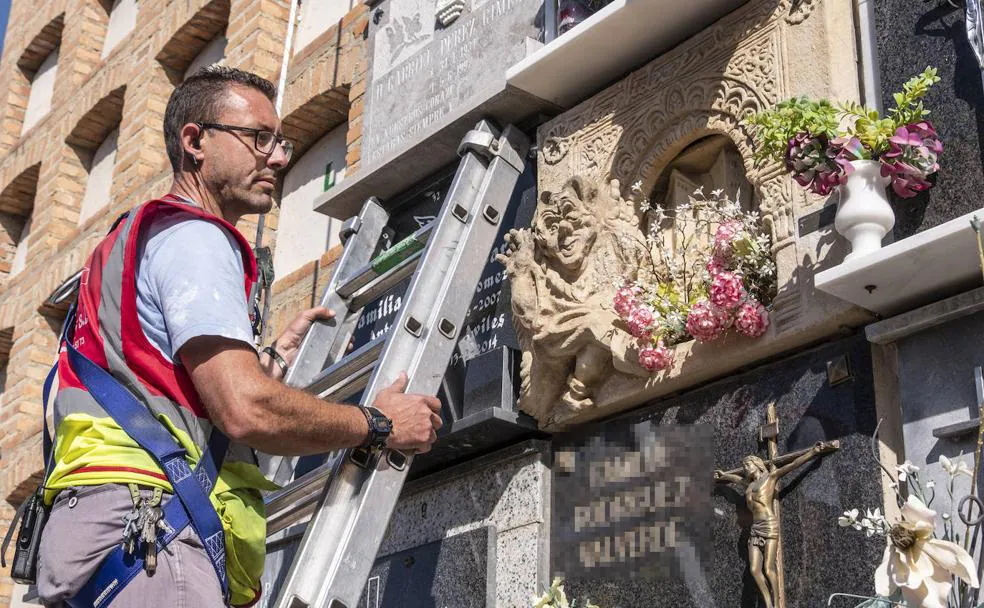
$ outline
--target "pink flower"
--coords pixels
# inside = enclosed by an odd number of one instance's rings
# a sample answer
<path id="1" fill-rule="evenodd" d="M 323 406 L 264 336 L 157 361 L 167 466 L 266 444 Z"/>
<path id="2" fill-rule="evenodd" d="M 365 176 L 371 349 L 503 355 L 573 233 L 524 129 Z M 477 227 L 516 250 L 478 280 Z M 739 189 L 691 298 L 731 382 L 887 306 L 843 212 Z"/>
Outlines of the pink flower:
<path id="1" fill-rule="evenodd" d="M 730 310 L 737 306 L 745 295 L 745 291 L 741 277 L 733 272 L 727 271 L 723 271 L 714 275 L 710 289 L 710 302 L 719 309 Z"/>
<path id="2" fill-rule="evenodd" d="M 720 225 L 714 235 L 714 257 L 724 259 L 726 259 L 732 255 L 733 245 L 734 241 L 744 232 L 744 226 L 740 220 L 730 220 Z"/>
<path id="3" fill-rule="evenodd" d="M 718 274 L 725 271 L 727 267 L 726 259 L 715 255 L 706 263 L 706 271 L 713 277 Z"/>
<path id="4" fill-rule="evenodd" d="M 892 176 L 892 187 L 896 194 L 903 198 L 909 198 L 932 187 L 927 178 L 940 169 L 938 158 L 943 149 L 943 144 L 933 126 L 928 120 L 917 123 L 906 125 L 897 129 L 894 136 L 889 139 L 890 149 L 881 155 L 881 176 Z"/>
<path id="5" fill-rule="evenodd" d="M 637 338 L 648 336 L 652 330 L 655 320 L 653 313 L 648 307 L 642 306 L 637 306 L 630 314 L 627 320 L 630 333 Z"/>
<path id="6" fill-rule="evenodd" d="M 699 341 L 706 342 L 714 340 L 720 336 L 728 326 L 729 322 L 727 314 L 716 307 L 706 299 L 701 299 L 690 308 L 686 323 L 686 330 Z"/>
<path id="7" fill-rule="evenodd" d="M 639 350 L 639 364 L 648 371 L 653 372 L 664 370 L 669 368 L 673 362 L 673 351 L 665 346 L 661 339 L 655 346 L 649 345 Z"/>
<path id="8" fill-rule="evenodd" d="M 747 300 L 738 308 L 734 323 L 737 330 L 744 335 L 750 337 L 755 338 L 764 334 L 768 327 L 769 323 L 768 311 L 758 302 L 754 300 Z"/>
<path id="9" fill-rule="evenodd" d="M 638 300 L 636 291 L 632 286 L 626 285 L 618 290 L 613 298 L 615 312 L 623 319 L 627 320 L 638 305 Z"/>

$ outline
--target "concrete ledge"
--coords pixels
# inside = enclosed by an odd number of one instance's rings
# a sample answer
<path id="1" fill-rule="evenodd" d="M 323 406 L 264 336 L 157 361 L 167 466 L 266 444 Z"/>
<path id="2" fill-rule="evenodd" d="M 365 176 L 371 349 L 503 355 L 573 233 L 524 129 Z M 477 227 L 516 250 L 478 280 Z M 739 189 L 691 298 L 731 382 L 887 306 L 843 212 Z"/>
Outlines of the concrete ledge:
<path id="1" fill-rule="evenodd" d="M 508 84 L 568 109 L 615 80 L 647 62 L 742 5 L 748 0 L 692 0 L 685 2 L 674 0 L 615 0 L 569 31 L 510 68 L 505 76 Z"/>
<path id="2" fill-rule="evenodd" d="M 500 126 L 510 123 L 515 124 L 537 113 L 557 110 L 554 106 L 513 87 L 506 86 L 473 109 L 462 108 L 455 111 L 458 115 L 444 118 L 419 136 L 417 143 L 374 165 L 364 167 L 351 176 L 347 175 L 341 183 L 314 201 L 314 211 L 343 220 L 358 214 L 364 202 L 372 195 L 384 201 L 388 198 L 394 196 L 457 160 L 457 148 L 461 139 L 480 119 L 489 118 Z"/>
<path id="3" fill-rule="evenodd" d="M 877 344 L 889 344 L 910 335 L 984 310 L 984 287 L 981 287 L 867 326 L 865 330 L 868 341 Z"/>
<path id="4" fill-rule="evenodd" d="M 815 282 L 817 289 L 882 315 L 894 315 L 981 285 L 982 275 L 975 233 L 970 222 L 975 215 L 984 220 L 984 208 L 887 246 L 874 253 L 846 262 L 817 274 Z"/>

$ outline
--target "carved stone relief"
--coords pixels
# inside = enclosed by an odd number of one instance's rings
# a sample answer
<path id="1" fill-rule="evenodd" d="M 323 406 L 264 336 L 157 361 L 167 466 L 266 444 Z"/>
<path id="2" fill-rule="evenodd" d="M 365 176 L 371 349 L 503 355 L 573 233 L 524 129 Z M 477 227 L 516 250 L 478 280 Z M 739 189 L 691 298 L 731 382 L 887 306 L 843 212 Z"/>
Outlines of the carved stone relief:
<path id="1" fill-rule="evenodd" d="M 791 10 L 812 11 L 813 0 L 753 0 L 708 29 L 542 127 L 539 132 L 539 203 L 531 229 L 514 232 L 504 260 L 512 283 L 514 319 L 523 350 L 521 407 L 550 429 L 599 415 L 595 408 L 610 403 L 623 404 L 654 393 L 656 384 L 680 375 L 680 356 L 674 367 L 652 378 L 638 366 L 635 339 L 617 325 L 611 299 L 617 286 L 653 267 L 645 240 L 647 227 L 637 195 L 673 198 L 692 183 L 704 183 L 710 178 L 687 171 L 682 153 L 712 135 L 729 139 L 728 155 L 712 161 L 731 168 L 705 166 L 696 173 L 719 173 L 726 189 L 739 182 L 750 186 L 742 203 L 757 206 L 771 235 L 780 277 L 773 327 L 761 341 L 774 344 L 777 335 L 801 325 L 803 277 L 794 276 L 797 265 L 794 193 L 790 180 L 779 167 L 754 164 L 751 133 L 742 120 L 785 97 L 786 71 L 783 46 Z M 700 346 L 684 345 L 678 351 L 698 350 Z"/>
<path id="2" fill-rule="evenodd" d="M 593 388 L 616 368 L 630 372 L 634 365 L 626 360 L 626 352 L 613 351 L 612 342 L 619 330 L 615 325 L 617 317 L 611 306 L 612 280 L 618 277 L 636 278 L 646 267 L 648 253 L 633 202 L 620 199 L 618 182 L 612 182 L 607 189 L 600 189 L 578 177 L 572 177 L 556 192 L 542 191 L 531 229 L 512 232 L 508 238 L 508 252 L 502 258 L 512 282 L 512 304 L 516 329 L 523 351 L 521 367 L 523 409 L 543 421 L 549 418 L 556 404 L 561 403 L 566 411 L 576 411 L 593 404 Z"/>

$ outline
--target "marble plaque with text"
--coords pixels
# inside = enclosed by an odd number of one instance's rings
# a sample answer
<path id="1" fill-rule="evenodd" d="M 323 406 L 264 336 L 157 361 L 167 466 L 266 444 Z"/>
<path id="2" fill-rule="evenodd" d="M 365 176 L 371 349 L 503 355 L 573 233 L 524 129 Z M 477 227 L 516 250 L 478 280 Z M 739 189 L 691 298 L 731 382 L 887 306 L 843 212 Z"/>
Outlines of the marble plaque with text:
<path id="1" fill-rule="evenodd" d="M 533 24 L 542 0 L 466 0 L 464 14 L 446 27 L 441 27 L 436 18 L 436 0 L 389 0 L 374 9 L 370 33 L 371 61 L 362 149 L 362 162 L 368 168 L 377 166 L 398 155 L 503 90 L 506 70 L 538 47 L 539 28 Z"/>

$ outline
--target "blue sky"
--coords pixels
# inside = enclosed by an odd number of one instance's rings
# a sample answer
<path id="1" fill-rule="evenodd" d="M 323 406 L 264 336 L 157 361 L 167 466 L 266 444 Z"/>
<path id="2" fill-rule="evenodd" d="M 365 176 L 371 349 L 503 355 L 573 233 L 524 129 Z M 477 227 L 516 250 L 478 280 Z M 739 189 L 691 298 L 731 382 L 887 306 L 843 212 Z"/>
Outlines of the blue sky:
<path id="1" fill-rule="evenodd" d="M 7 21 L 10 5 L 10 0 L 0 0 L 0 53 L 2 53 L 5 32 L 6 30 Z"/>

